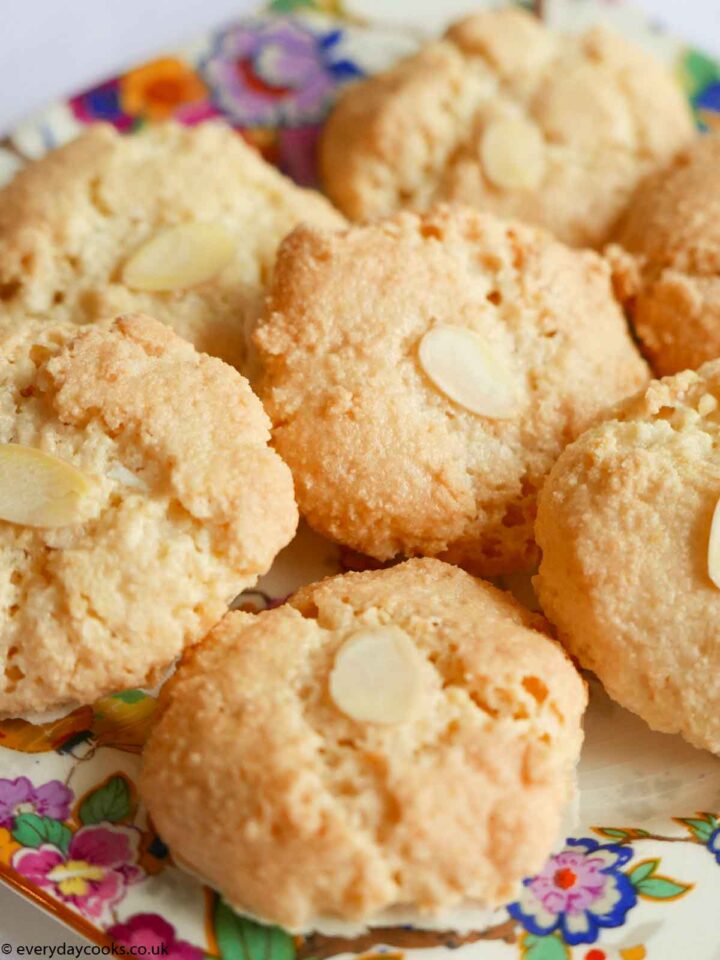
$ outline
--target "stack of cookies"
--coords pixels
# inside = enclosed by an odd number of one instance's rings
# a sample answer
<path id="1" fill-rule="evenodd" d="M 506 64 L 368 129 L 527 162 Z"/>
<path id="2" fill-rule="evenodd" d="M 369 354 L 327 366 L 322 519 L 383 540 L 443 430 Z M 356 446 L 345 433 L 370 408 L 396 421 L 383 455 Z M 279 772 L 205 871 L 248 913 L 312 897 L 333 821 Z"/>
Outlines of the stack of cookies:
<path id="1" fill-rule="evenodd" d="M 320 149 L 327 198 L 291 184 L 223 125 L 158 126 L 125 138 L 101 126 L 22 171 L 0 195 L 0 654 L 0 712 L 7 717 L 68 707 L 123 688 L 156 684 L 178 659 L 145 752 L 141 792 L 177 863 L 214 886 L 237 911 L 302 932 L 330 924 L 437 923 L 463 909 L 472 918 L 514 898 L 521 878 L 539 870 L 556 841 L 573 794 L 587 693 L 575 663 L 594 671 L 617 700 L 659 728 L 720 753 L 716 664 L 720 648 L 720 298 L 720 142 L 695 138 L 690 110 L 668 74 L 644 53 L 600 27 L 574 37 L 555 36 L 521 10 L 499 10 L 469 17 L 392 69 L 347 89 L 329 118 Z M 257 614 L 227 611 L 236 595 L 256 583 L 295 534 L 299 514 L 323 536 L 368 557 L 368 569 L 305 586 L 280 607 Z M 534 573 L 545 620 L 487 580 Z"/>

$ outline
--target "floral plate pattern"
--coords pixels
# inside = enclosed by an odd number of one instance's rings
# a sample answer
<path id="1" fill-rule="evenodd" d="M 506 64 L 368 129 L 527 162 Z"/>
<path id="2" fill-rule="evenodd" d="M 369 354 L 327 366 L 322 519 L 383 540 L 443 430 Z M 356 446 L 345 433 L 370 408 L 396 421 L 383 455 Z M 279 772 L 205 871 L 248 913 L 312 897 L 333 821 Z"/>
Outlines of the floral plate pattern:
<path id="1" fill-rule="evenodd" d="M 0 879 L 99 944 L 117 943 L 138 957 L 161 954 L 175 960 L 321 960 L 341 954 L 434 960 L 451 948 L 474 960 L 587 960 L 711 960 L 720 956 L 720 762 L 675 738 L 655 734 L 592 687 L 586 746 L 580 768 L 580 828 L 558 848 L 538 875 L 525 880 L 516 902 L 498 912 L 488 929 L 464 934 L 399 927 L 375 931 L 349 941 L 318 935 L 300 939 L 236 916 L 216 895 L 174 867 L 168 851 L 139 803 L 136 786 L 140 753 L 157 701 L 145 691 L 125 691 L 44 724 L 11 719 L 0 723 Z M 446 20 L 479 5 L 478 0 L 274 0 L 265 10 L 53 105 L 14 129 L 0 144 L 0 183 L 25 162 L 74 137 L 85 124 L 103 120 L 128 133 L 170 117 L 188 125 L 223 117 L 270 160 L 301 184 L 317 184 L 315 150 L 323 118 L 340 87 L 414 50 L 423 37 L 440 29 Z M 720 122 L 720 64 L 677 40 L 619 0 L 548 0 L 533 6 L 551 25 L 573 30 L 602 18 L 673 65 L 703 129 Z M 278 603 L 300 584 L 337 571 L 359 568 L 363 560 L 304 531 L 279 559 L 259 589 L 246 592 L 239 603 L 254 611 Z"/>

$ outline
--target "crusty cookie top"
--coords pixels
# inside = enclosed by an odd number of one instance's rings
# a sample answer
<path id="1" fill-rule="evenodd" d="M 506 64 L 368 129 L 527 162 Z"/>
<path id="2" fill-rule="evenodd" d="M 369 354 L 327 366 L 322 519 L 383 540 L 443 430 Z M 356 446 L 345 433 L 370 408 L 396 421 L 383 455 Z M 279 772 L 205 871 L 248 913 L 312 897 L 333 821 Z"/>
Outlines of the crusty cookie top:
<path id="1" fill-rule="evenodd" d="M 461 202 L 544 225 L 569 244 L 596 246 L 604 241 L 640 177 L 689 141 L 694 128 L 687 102 L 666 69 L 641 49 L 599 26 L 577 36 L 558 36 L 522 10 L 482 11 L 453 25 L 444 37 L 387 71 L 347 89 L 330 118 L 322 142 L 322 168 L 329 195 L 353 220 L 385 215 L 399 208 L 425 209 L 438 200 Z"/>
<path id="2" fill-rule="evenodd" d="M 586 695 L 583 682 L 560 648 L 544 634 L 545 620 L 524 610 L 509 596 L 451 566 L 432 560 L 414 560 L 385 571 L 337 576 L 303 589 L 284 606 L 258 615 L 231 613 L 187 659 L 164 692 L 164 707 L 145 750 L 141 789 L 153 819 L 178 861 L 208 880 L 237 908 L 294 929 L 310 926 L 321 915 L 366 921 L 379 911 L 398 904 L 434 912 L 470 899 L 493 905 L 511 898 L 520 879 L 540 867 L 557 836 L 563 808 L 572 794 L 571 769 L 579 752 Z M 386 714 L 357 720 L 358 693 L 378 704 L 378 687 L 397 696 L 411 673 L 420 688 L 413 712 L 398 719 L 396 696 L 385 699 Z M 371 645 L 373 657 L 355 668 L 356 690 L 337 677 L 345 659 L 361 644 Z M 406 660 L 405 672 L 392 676 L 395 655 Z"/>
<path id="3" fill-rule="evenodd" d="M 87 702 L 104 693 L 153 681 L 187 645 L 201 638 L 240 590 L 254 583 L 293 534 L 297 519 L 289 471 L 267 444 L 269 422 L 244 378 L 220 361 L 198 353 L 163 324 L 138 314 L 84 328 L 30 322 L 0 341 L 0 663 L 0 715 L 44 709 L 70 702 Z M 16 512 L 27 503 L 29 516 Z M 18 488 L 15 492 L 4 489 L 12 481 Z"/>
<path id="4" fill-rule="evenodd" d="M 610 251 L 616 271 L 620 292 L 626 301 L 647 354 L 658 373 L 668 374 L 695 367 L 720 355 L 720 134 L 697 138 L 694 144 L 678 154 L 668 166 L 645 180 L 616 231 L 615 238 L 629 258 L 616 248 Z"/>
<path id="5" fill-rule="evenodd" d="M 167 323 L 202 350 L 240 366 L 245 356 L 247 326 L 255 320 L 278 243 L 291 228 L 304 220 L 331 229 L 343 221 L 322 196 L 294 185 L 268 164 L 231 129 L 211 122 L 192 129 L 172 124 L 156 124 L 137 134 L 122 137 L 107 125 L 95 125 L 73 142 L 23 169 L 0 194 L 0 325 L 15 326 L 27 318 L 84 323 L 126 312 L 144 311 Z"/>
<path id="6" fill-rule="evenodd" d="M 267 311 L 256 335 L 265 374 L 259 388 L 274 425 L 274 444 L 293 471 L 301 511 L 319 532 L 382 560 L 401 554 L 444 555 L 485 576 L 531 567 L 536 560 L 533 532 L 536 492 L 561 449 L 613 404 L 642 386 L 648 374 L 627 332 L 624 316 L 612 296 L 607 265 L 593 252 L 571 250 L 536 228 L 501 221 L 468 208 L 441 208 L 425 215 L 401 214 L 385 221 L 330 235 L 299 227 L 281 246 Z"/>
<path id="7" fill-rule="evenodd" d="M 697 746 L 720 752 L 720 718 L 717 707 L 720 691 L 720 511 L 715 515 L 720 494 L 720 360 L 653 383 L 619 409 L 616 417 L 591 429 L 566 449 L 553 468 L 541 494 L 536 530 L 543 557 L 535 584 L 542 605 L 570 652 L 596 673 L 611 696 L 662 732 L 680 733 Z"/>

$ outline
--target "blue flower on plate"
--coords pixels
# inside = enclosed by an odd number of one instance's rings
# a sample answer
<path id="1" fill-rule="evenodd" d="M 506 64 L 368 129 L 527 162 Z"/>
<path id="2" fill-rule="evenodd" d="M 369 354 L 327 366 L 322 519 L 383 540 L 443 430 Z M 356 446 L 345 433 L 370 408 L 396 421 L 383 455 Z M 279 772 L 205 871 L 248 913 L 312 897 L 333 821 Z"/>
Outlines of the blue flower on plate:
<path id="1" fill-rule="evenodd" d="M 89 89 L 69 100 L 70 108 L 77 119 L 84 123 L 90 123 L 102 121 L 113 124 L 120 132 L 126 132 L 133 128 L 134 119 L 123 111 L 120 93 L 120 81 L 117 77 Z"/>
<path id="2" fill-rule="evenodd" d="M 519 900 L 508 907 L 509 913 L 531 934 L 543 937 L 558 930 L 568 945 L 596 942 L 602 928 L 622 926 L 628 911 L 637 904 L 637 893 L 628 876 L 620 870 L 632 856 L 632 848 L 611 844 L 600 845 L 596 840 L 588 839 L 568 840 L 566 847 L 560 852 L 550 857 L 542 871 L 535 877 L 525 880 Z"/>
<path id="3" fill-rule="evenodd" d="M 707 841 L 707 848 L 713 855 L 717 863 L 720 864 L 720 828 L 714 830 Z"/>

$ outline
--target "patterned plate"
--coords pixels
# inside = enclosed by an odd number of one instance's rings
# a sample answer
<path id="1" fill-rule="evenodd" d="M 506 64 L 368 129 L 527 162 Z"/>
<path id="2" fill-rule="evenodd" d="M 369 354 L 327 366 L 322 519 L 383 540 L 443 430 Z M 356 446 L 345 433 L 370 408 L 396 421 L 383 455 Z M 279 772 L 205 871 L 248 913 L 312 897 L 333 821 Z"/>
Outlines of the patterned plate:
<path id="1" fill-rule="evenodd" d="M 433 960 L 452 947 L 473 960 L 677 960 L 717 960 L 720 943 L 720 762 L 677 739 L 657 734 L 613 704 L 594 686 L 580 775 L 580 828 L 548 862 L 540 875 L 525 882 L 519 901 L 498 912 L 488 930 L 464 935 L 392 927 L 347 942 L 319 935 L 299 939 L 235 916 L 219 898 L 175 867 L 137 799 L 136 783 L 140 750 L 157 701 L 139 690 L 121 693 L 42 725 L 14 719 L 0 724 L 0 879 L 99 944 L 117 943 L 143 957 L 157 952 L 176 960 L 320 960 L 345 952 Z M 479 5 L 473 0 L 277 0 L 267 9 L 52 106 L 13 130 L 0 145 L 0 181 L 24 162 L 73 137 L 87 123 L 104 119 L 126 133 L 170 116 L 190 125 L 223 116 L 270 160 L 303 185 L 316 182 L 314 154 L 320 124 L 339 86 L 396 60 L 457 15 Z M 720 65 L 672 37 L 635 10 L 615 0 L 547 0 L 536 10 L 554 26 L 573 31 L 601 18 L 672 64 L 703 127 L 720 120 Z M 358 568 L 360 559 L 304 531 L 281 556 L 259 589 L 244 594 L 241 603 L 249 609 L 263 609 L 299 585 L 336 571 Z"/>

